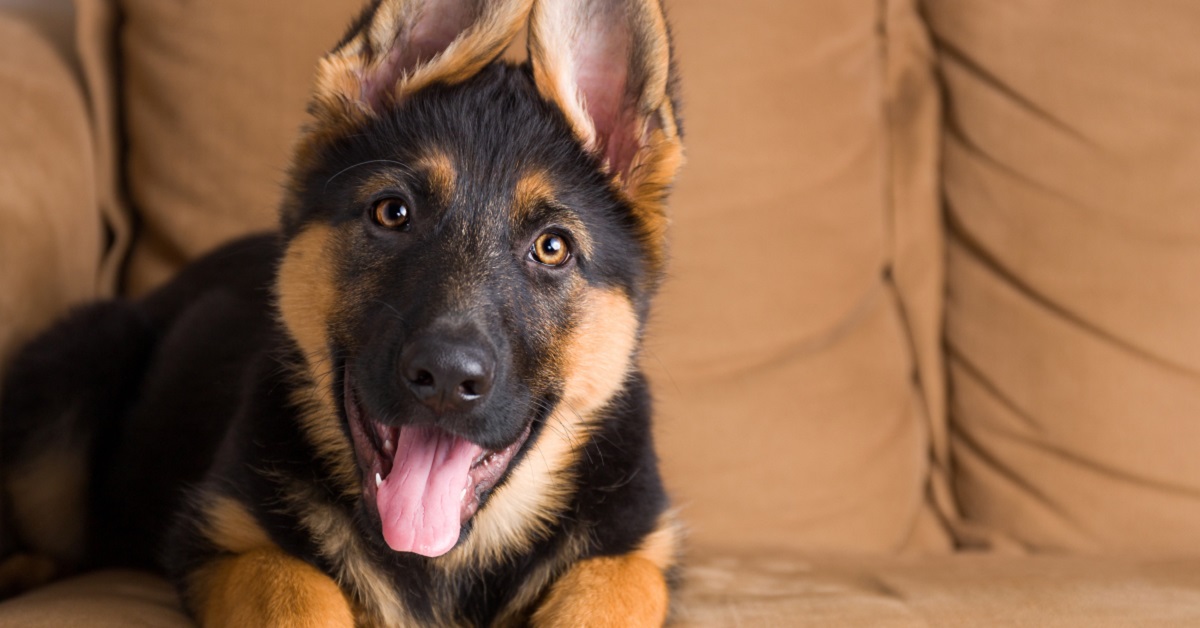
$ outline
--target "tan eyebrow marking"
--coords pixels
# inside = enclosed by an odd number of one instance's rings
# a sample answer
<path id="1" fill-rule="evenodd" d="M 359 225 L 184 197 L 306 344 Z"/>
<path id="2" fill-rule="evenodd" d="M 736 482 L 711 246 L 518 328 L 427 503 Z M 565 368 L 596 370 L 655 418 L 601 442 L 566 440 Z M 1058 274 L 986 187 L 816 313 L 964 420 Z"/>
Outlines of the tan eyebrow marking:
<path id="1" fill-rule="evenodd" d="M 414 161 L 411 169 L 401 162 L 391 162 L 398 167 L 385 169 L 370 176 L 358 190 L 357 198 L 361 203 L 369 202 L 373 196 L 388 188 L 395 187 L 406 188 L 406 183 L 410 183 L 413 175 L 424 177 L 428 183 L 431 194 L 441 203 L 448 204 L 453 196 L 457 172 L 452 160 L 445 152 L 438 150 L 430 150 Z"/>
<path id="2" fill-rule="evenodd" d="M 440 150 L 432 150 L 427 152 L 416 162 L 417 168 L 425 174 L 429 183 L 431 193 L 443 203 L 448 203 L 453 196 L 457 172 L 453 162 L 447 154 Z"/>
<path id="3" fill-rule="evenodd" d="M 521 223 L 528 219 L 541 204 L 553 204 L 555 200 L 554 187 L 547 172 L 541 169 L 525 173 L 518 180 L 514 188 L 512 211 L 514 223 Z"/>
<path id="4" fill-rule="evenodd" d="M 514 186 L 513 201 L 511 208 L 511 222 L 514 227 L 519 227 L 536 216 L 541 208 L 548 206 L 558 209 L 555 222 L 562 227 L 570 231 L 579 253 L 587 257 L 593 252 L 593 243 L 583 223 L 557 200 L 556 189 L 547 170 L 537 169 L 522 174 Z"/>

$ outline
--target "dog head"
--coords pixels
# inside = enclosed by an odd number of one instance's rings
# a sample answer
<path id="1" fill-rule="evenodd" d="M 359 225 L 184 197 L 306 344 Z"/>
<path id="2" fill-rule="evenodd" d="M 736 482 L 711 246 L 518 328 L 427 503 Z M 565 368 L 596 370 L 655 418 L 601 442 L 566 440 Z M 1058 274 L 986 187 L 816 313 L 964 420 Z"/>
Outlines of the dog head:
<path id="1" fill-rule="evenodd" d="M 488 0 L 380 0 L 371 5 L 338 46 L 318 66 L 311 122 L 297 146 L 281 217 L 287 243 L 276 286 L 281 321 L 304 356 L 305 375 L 319 400 L 302 427 L 346 492 L 359 498 L 364 534 L 397 550 L 436 557 L 451 550 L 475 523 L 476 534 L 506 535 L 549 498 L 555 468 L 524 469 L 570 456 L 590 417 L 619 390 L 632 367 L 648 301 L 663 271 L 666 191 L 681 161 L 667 29 L 657 0 Z M 528 19 L 531 61 L 518 67 L 496 59 Z M 482 533 L 476 515 L 484 505 L 498 513 Z"/>

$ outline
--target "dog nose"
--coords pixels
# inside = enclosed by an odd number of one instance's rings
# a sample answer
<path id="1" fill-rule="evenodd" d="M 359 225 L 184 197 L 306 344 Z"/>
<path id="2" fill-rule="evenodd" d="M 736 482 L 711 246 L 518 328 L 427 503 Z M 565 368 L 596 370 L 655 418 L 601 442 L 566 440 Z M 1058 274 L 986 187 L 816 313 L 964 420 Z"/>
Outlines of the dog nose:
<path id="1" fill-rule="evenodd" d="M 400 361 L 402 378 L 407 386 L 419 400 L 439 414 L 452 411 L 465 411 L 485 398 L 491 389 L 495 367 L 495 361 L 487 350 L 475 344 L 443 339 L 425 338 L 410 344 L 402 351 Z"/>

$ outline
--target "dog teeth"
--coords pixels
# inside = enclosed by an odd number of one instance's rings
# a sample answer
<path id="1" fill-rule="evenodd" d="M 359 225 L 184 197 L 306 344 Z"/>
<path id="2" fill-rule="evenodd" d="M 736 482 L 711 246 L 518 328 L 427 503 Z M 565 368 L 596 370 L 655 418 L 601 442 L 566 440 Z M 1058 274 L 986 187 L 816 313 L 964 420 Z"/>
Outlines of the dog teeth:
<path id="1" fill-rule="evenodd" d="M 390 438 L 384 440 L 383 447 L 383 452 L 390 454 L 394 452 L 395 447 L 393 442 Z"/>
<path id="2" fill-rule="evenodd" d="M 375 475 L 375 484 L 377 488 L 381 485 L 382 481 L 382 479 L 381 475 L 378 471 Z"/>
<path id="3" fill-rule="evenodd" d="M 466 498 L 467 490 L 464 486 L 460 495 L 460 501 L 461 501 Z"/>

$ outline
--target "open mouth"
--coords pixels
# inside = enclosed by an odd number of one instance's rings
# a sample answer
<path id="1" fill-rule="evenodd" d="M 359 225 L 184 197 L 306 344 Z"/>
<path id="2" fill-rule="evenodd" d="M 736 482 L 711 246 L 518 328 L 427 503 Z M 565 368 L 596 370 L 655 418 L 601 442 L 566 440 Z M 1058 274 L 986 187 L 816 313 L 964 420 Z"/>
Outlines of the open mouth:
<path id="1" fill-rule="evenodd" d="M 430 425 L 391 426 L 374 419 L 360 403 L 348 368 L 344 368 L 343 377 L 344 405 L 363 481 L 365 499 L 376 506 L 385 542 L 395 551 L 411 552 L 431 557 L 443 555 L 457 544 L 463 524 L 473 516 L 490 490 L 495 487 L 530 434 L 532 422 L 528 423 L 516 441 L 499 450 L 486 449 L 462 437 Z"/>

